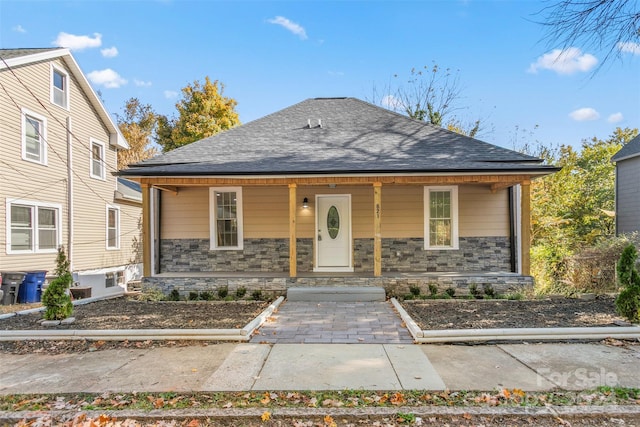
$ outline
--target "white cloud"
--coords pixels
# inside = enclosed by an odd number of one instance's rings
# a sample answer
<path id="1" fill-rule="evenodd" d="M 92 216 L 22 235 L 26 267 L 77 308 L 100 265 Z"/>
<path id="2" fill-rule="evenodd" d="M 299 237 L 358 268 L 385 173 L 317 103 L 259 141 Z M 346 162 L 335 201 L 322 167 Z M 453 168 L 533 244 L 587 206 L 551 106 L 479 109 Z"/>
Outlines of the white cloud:
<path id="1" fill-rule="evenodd" d="M 631 53 L 635 55 L 640 55 L 640 43 L 628 42 L 621 42 L 617 44 L 618 49 L 622 52 L 629 53 Z"/>
<path id="2" fill-rule="evenodd" d="M 152 85 L 152 82 L 148 81 L 144 81 L 136 79 L 134 79 L 134 82 L 135 86 L 140 87 L 148 87 Z"/>
<path id="3" fill-rule="evenodd" d="M 293 22 L 286 18 L 281 16 L 276 16 L 275 18 L 267 20 L 269 23 L 279 25 L 286 29 L 292 33 L 300 37 L 300 39 L 305 40 L 307 39 L 306 31 L 302 26 L 294 22 Z"/>
<path id="4" fill-rule="evenodd" d="M 27 31 L 21 25 L 17 25 L 12 28 L 12 30 L 15 32 L 22 33 L 26 33 Z"/>
<path id="5" fill-rule="evenodd" d="M 536 73 L 541 69 L 546 69 L 554 71 L 560 74 L 572 74 L 576 72 L 587 72 L 594 68 L 598 62 L 597 58 L 590 54 L 584 53 L 578 48 L 571 47 L 563 50 L 556 49 L 539 57 L 535 63 L 530 64 L 528 72 L 532 73 Z"/>
<path id="6" fill-rule="evenodd" d="M 111 69 L 106 69 L 100 70 L 93 71 L 87 74 L 87 78 L 94 84 L 103 86 L 109 89 L 118 88 L 126 84 L 127 80 L 121 77 L 118 73 Z"/>
<path id="7" fill-rule="evenodd" d="M 57 39 L 53 41 L 53 45 L 60 47 L 68 48 L 72 50 L 79 51 L 89 48 L 93 48 L 100 47 L 102 43 L 101 39 L 102 35 L 98 33 L 94 33 L 92 37 L 85 35 L 75 35 L 63 32 L 59 32 Z"/>
<path id="8" fill-rule="evenodd" d="M 117 56 L 119 52 L 118 53 L 118 49 L 114 46 L 115 47 L 106 48 L 101 50 L 101 53 L 103 57 L 108 58 L 112 58 Z"/>
<path id="9" fill-rule="evenodd" d="M 573 120 L 578 121 L 592 121 L 596 120 L 600 118 L 600 115 L 595 109 L 588 107 L 584 108 L 581 108 L 571 112 L 569 115 Z"/>
<path id="10" fill-rule="evenodd" d="M 624 119 L 624 117 L 622 113 L 620 112 L 610 114 L 607 120 L 610 123 L 618 123 L 623 121 Z"/>
<path id="11" fill-rule="evenodd" d="M 179 94 L 177 91 L 165 90 L 164 93 L 164 97 L 167 99 L 172 99 L 177 98 Z"/>

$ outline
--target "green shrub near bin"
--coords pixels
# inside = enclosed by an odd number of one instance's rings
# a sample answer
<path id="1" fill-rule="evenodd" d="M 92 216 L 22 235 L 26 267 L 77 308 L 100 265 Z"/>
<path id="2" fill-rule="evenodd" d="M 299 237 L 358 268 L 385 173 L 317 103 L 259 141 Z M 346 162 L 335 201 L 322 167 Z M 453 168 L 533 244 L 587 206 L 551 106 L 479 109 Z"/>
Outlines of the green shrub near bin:
<path id="1" fill-rule="evenodd" d="M 44 316 L 45 320 L 62 320 L 68 318 L 73 313 L 73 305 L 67 291 L 74 280 L 69 270 L 69 264 L 63 247 L 60 247 L 56 259 L 56 278 L 52 280 L 42 296 L 42 302 L 45 307 Z"/>

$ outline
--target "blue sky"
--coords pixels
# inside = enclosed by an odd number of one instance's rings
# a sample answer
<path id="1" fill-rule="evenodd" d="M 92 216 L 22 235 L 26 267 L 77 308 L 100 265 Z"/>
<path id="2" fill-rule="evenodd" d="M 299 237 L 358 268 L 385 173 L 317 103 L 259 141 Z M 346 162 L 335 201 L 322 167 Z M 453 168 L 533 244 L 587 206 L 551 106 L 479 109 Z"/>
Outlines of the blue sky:
<path id="1" fill-rule="evenodd" d="M 480 117 L 486 125 L 480 139 L 510 148 L 528 142 L 578 145 L 583 138 L 607 138 L 616 127 L 640 127 L 640 46 L 633 46 L 618 59 L 610 60 L 598 69 L 606 52 L 575 47 L 559 60 L 554 50 L 560 47 L 543 42 L 544 28 L 535 22 L 543 18 L 537 14 L 546 4 L 540 1 L 445 0 L 439 1 L 196 1 L 177 0 L 63 1 L 1 0 L 0 5 L 0 48 L 68 46 L 112 114 L 121 112 L 126 100 L 135 96 L 162 114 L 173 116 L 182 86 L 208 76 L 225 84 L 225 95 L 235 98 L 243 124 L 311 97 L 351 96 L 371 101 L 374 87 L 384 87 L 396 75 L 408 77 L 411 69 L 435 64 L 456 71 L 462 92 L 456 117 L 466 123 Z"/>

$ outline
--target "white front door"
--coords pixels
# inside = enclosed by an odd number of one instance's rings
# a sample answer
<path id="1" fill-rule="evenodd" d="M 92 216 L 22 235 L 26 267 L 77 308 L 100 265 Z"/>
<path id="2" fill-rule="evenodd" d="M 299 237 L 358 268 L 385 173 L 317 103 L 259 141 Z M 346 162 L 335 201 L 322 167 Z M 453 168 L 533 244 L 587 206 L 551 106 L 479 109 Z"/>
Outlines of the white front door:
<path id="1" fill-rule="evenodd" d="M 343 271 L 353 271 L 352 261 L 351 214 L 351 195 L 316 195 L 316 266 L 314 271 L 338 272 Z"/>

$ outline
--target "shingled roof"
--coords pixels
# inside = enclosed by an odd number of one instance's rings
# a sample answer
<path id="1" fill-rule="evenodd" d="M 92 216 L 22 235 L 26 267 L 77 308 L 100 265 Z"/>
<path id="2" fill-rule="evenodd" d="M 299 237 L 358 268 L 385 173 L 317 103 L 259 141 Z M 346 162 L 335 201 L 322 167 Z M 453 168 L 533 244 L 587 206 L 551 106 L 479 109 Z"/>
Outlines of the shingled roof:
<path id="1" fill-rule="evenodd" d="M 554 166 L 543 165 L 540 159 L 490 144 L 419 121 L 354 98 L 316 98 L 309 99 L 249 123 L 184 146 L 135 165 L 120 174 L 128 176 L 244 175 L 406 173 L 453 172 L 457 173 L 488 172 L 547 174 L 557 170 Z"/>
<path id="2" fill-rule="evenodd" d="M 624 160 L 638 156 L 640 156 L 640 135 L 638 135 L 621 148 L 612 158 L 612 162 L 616 162 Z"/>

